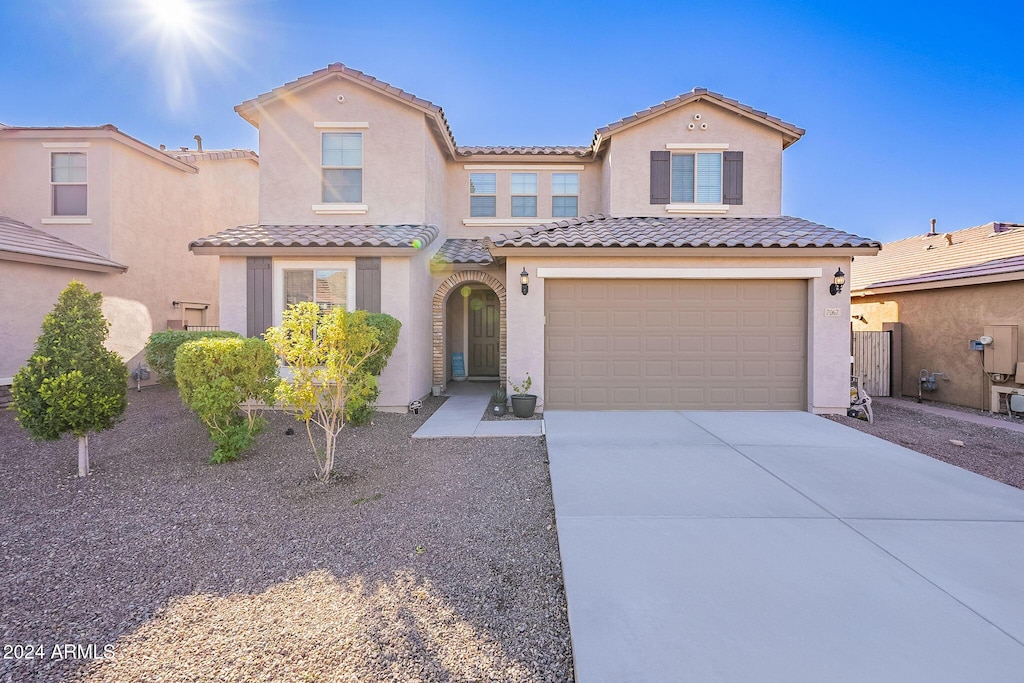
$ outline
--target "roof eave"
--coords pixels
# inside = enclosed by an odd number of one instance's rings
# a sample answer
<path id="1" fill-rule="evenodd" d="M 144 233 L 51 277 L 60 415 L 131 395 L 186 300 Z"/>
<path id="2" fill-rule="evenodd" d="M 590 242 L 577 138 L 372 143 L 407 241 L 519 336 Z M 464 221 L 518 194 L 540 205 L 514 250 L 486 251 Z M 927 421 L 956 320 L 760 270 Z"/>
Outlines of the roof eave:
<path id="1" fill-rule="evenodd" d="M 825 256 L 854 256 L 873 255 L 878 252 L 878 247 L 838 247 L 818 246 L 796 247 L 680 247 L 669 246 L 651 247 L 615 246 L 512 246 L 508 245 L 498 246 L 486 240 L 490 252 L 496 256 L 523 255 L 542 256 L 584 256 L 636 257 L 640 256 L 663 257 L 667 255 L 703 257 L 712 256 L 745 257 L 794 257 L 821 258 Z"/>
<path id="2" fill-rule="evenodd" d="M 952 278 L 890 286 L 869 286 L 851 290 L 851 297 L 861 297 L 906 292 L 920 291 L 955 287 L 998 283 L 1024 280 L 1024 270 L 989 275 L 957 278 Z"/>
<path id="3" fill-rule="evenodd" d="M 31 264 L 46 265 L 93 272 L 112 273 L 125 273 L 129 267 L 111 262 L 110 264 L 96 263 L 67 258 L 49 257 L 40 255 L 28 254 L 0 249 L 0 260 L 10 261 Z"/>
<path id="4" fill-rule="evenodd" d="M 317 257 L 328 256 L 410 256 L 424 252 L 422 248 L 409 247 L 363 246 L 252 246 L 245 245 L 225 246 L 198 245 L 191 243 L 188 249 L 197 255 L 234 256 L 313 256 Z"/>

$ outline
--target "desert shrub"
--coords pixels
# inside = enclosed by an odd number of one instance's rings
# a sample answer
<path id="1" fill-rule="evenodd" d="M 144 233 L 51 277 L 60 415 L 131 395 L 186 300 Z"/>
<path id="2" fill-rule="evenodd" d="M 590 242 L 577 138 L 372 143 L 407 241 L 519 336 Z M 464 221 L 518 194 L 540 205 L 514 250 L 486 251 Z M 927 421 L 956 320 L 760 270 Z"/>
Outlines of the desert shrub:
<path id="1" fill-rule="evenodd" d="M 209 462 L 218 463 L 234 460 L 251 445 L 265 425 L 260 402 L 271 406 L 274 401 L 274 391 L 279 381 L 276 374 L 277 364 L 273 350 L 267 342 L 254 338 L 239 338 L 211 338 L 188 341 L 179 347 L 176 354 L 175 371 L 182 400 L 199 418 L 207 428 L 215 447 Z"/>
<path id="2" fill-rule="evenodd" d="M 379 388 L 376 376 L 380 374 L 386 366 L 397 344 L 402 323 L 392 316 L 382 313 L 369 313 L 366 317 L 367 323 L 377 330 L 379 347 L 368 359 L 360 376 L 354 378 L 346 404 L 345 420 L 355 426 L 367 424 L 371 421 L 379 394 Z"/>
<path id="3" fill-rule="evenodd" d="M 32 355 L 13 379 L 12 396 L 17 422 L 37 440 L 57 440 L 67 432 L 79 438 L 79 476 L 87 476 L 89 469 L 88 432 L 99 432 L 113 427 L 128 406 L 126 397 L 128 372 L 123 360 L 118 354 L 105 348 L 104 342 L 109 332 L 109 323 L 101 312 L 101 293 L 92 293 L 80 282 L 73 280 L 61 294 L 54 308 L 45 318 Z"/>
<path id="4" fill-rule="evenodd" d="M 151 335 L 145 347 L 145 358 L 150 367 L 157 372 L 159 383 L 169 386 L 177 386 L 174 369 L 175 355 L 179 347 L 186 342 L 209 338 L 240 338 L 239 333 L 228 331 L 204 331 L 169 330 L 155 333 Z"/>

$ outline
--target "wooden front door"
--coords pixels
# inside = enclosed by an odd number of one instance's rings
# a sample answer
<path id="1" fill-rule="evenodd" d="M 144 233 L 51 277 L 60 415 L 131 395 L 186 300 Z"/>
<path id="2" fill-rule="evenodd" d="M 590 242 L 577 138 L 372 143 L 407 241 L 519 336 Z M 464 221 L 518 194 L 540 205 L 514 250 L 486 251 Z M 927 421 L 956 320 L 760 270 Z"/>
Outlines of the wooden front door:
<path id="1" fill-rule="evenodd" d="M 500 311 L 497 295 L 491 290 L 474 290 L 469 298 L 468 325 L 468 351 L 467 371 L 470 376 L 497 376 L 499 372 L 499 357 Z"/>

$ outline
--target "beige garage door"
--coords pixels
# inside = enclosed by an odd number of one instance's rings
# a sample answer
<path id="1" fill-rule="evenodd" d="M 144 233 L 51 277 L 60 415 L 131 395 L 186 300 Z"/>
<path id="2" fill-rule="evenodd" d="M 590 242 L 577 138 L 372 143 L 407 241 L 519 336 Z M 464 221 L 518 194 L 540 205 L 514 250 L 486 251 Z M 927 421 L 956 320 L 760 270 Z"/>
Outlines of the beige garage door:
<path id="1" fill-rule="evenodd" d="M 545 281 L 545 406 L 550 409 L 665 409 L 802 410 L 806 408 L 806 281 L 794 280 L 553 280 Z"/>

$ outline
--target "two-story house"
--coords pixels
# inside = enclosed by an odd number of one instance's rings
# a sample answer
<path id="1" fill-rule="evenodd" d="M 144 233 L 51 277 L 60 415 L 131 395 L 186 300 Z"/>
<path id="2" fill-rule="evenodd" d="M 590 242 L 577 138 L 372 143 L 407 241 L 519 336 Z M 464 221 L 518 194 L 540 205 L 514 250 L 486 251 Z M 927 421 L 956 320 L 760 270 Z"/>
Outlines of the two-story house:
<path id="1" fill-rule="evenodd" d="M 172 327 L 217 325 L 219 316 L 218 285 L 219 270 L 216 258 L 197 258 L 187 252 L 189 241 L 228 224 L 255 220 L 257 214 L 258 158 L 250 150 L 158 150 L 109 125 L 94 127 L 54 128 L 0 127 L 0 401 L 6 393 L 14 375 L 31 354 L 43 320 L 69 282 L 75 278 L 104 296 L 104 312 L 111 324 L 108 346 L 122 355 L 134 369 L 150 333 Z"/>
<path id="2" fill-rule="evenodd" d="M 221 256 L 221 326 L 256 336 L 279 321 L 288 304 L 305 300 L 388 312 L 404 322 L 399 346 L 382 378 L 381 407 L 400 407 L 452 380 L 451 354 L 463 353 L 467 375 L 520 381 L 529 373 L 542 404 L 550 409 L 790 409 L 844 413 L 849 403 L 849 294 L 842 281 L 854 255 L 877 253 L 878 242 L 781 214 L 783 150 L 804 135 L 802 129 L 720 95 L 699 88 L 597 130 L 590 145 L 575 147 L 459 147 L 440 107 L 344 65 L 334 64 L 236 106 L 237 113 L 260 130 L 260 222 L 228 229 L 190 244 L 194 253 Z"/>

